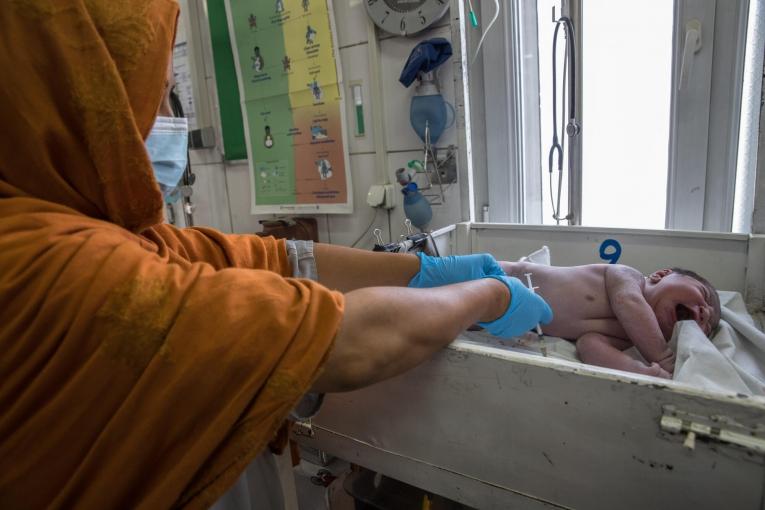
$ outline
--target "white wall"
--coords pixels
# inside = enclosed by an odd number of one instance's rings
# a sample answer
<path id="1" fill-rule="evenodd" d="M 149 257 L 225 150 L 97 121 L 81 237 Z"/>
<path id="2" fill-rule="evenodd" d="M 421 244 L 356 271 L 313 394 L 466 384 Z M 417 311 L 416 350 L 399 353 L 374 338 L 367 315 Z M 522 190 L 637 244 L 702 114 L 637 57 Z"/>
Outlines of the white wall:
<path id="1" fill-rule="evenodd" d="M 422 159 L 421 143 L 409 124 L 409 101 L 415 86 L 406 89 L 398 81 L 400 72 L 412 48 L 423 39 L 442 36 L 459 44 L 459 34 L 452 36 L 449 14 L 419 37 L 403 38 L 377 32 L 380 51 L 380 76 L 383 95 L 383 112 L 373 112 L 371 102 L 367 16 L 362 2 L 358 0 L 333 0 L 343 76 L 346 90 L 349 149 L 354 198 L 354 213 L 347 215 L 317 215 L 321 241 L 349 245 L 358 238 L 376 214 L 375 222 L 358 247 L 369 248 L 373 245 L 372 230 L 380 227 L 386 239 L 397 239 L 405 230 L 400 188 L 395 182 L 395 170 L 413 159 Z M 259 219 L 276 217 L 250 215 L 249 167 L 245 162 L 224 162 L 219 148 L 209 150 L 193 150 L 191 157 L 193 170 L 197 177 L 192 200 L 196 207 L 194 214 L 195 224 L 211 226 L 227 232 L 246 233 L 260 230 Z M 195 88 L 196 103 L 208 103 L 212 123 L 220 133 L 211 49 L 202 0 L 181 1 L 184 12 L 180 20 L 187 25 L 185 32 L 192 43 L 195 74 L 198 78 Z M 395 183 L 397 206 L 388 213 L 384 210 L 376 211 L 366 205 L 366 194 L 371 184 L 380 184 L 386 172 L 390 182 Z M 447 191 L 445 204 L 433 207 L 434 216 L 430 227 L 436 229 L 462 220 L 458 183 Z M 348 82 L 361 81 L 363 87 L 366 136 L 358 139 L 352 135 L 355 124 Z M 374 117 L 379 115 L 385 128 L 387 167 L 385 173 L 375 168 Z M 454 66 L 447 62 L 440 69 L 442 92 L 446 100 L 454 104 Z M 453 126 L 442 135 L 437 146 L 457 145 L 457 131 Z M 204 112 L 204 104 L 195 109 Z"/>

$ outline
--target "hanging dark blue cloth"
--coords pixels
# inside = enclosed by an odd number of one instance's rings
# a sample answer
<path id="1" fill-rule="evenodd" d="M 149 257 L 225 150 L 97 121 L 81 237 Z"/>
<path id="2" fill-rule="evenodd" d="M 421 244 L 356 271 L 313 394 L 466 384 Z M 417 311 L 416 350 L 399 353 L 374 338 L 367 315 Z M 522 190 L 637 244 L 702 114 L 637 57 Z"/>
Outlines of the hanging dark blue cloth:
<path id="1" fill-rule="evenodd" d="M 409 87 L 413 83 L 417 76 L 418 72 L 428 72 L 433 70 L 442 64 L 452 56 L 452 48 L 450 42 L 444 38 L 434 38 L 419 43 L 412 51 L 401 73 L 399 80 L 405 87 Z"/>

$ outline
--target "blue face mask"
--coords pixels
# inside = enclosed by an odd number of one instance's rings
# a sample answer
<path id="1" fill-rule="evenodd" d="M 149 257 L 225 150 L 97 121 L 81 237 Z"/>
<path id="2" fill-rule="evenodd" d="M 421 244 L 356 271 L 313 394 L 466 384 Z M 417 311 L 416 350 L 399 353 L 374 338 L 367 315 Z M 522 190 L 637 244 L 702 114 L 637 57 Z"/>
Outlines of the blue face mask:
<path id="1" fill-rule="evenodd" d="M 166 199 L 172 194 L 179 182 L 187 166 L 188 144 L 188 123 L 186 118 L 166 117 L 158 116 L 152 129 L 145 143 L 148 154 L 152 163 L 155 175 Z"/>

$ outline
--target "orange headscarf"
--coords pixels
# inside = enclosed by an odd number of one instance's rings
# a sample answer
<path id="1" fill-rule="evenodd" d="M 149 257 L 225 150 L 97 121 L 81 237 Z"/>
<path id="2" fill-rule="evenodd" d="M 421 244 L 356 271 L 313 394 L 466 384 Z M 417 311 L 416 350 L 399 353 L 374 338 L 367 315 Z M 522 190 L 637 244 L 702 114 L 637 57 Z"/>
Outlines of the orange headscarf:
<path id="1" fill-rule="evenodd" d="M 0 116 L 5 125 L 0 152 L 0 508 L 130 508 L 203 507 L 213 503 L 274 434 L 293 405 L 317 377 L 344 312 L 342 296 L 312 282 L 287 278 L 291 271 L 283 243 L 253 236 L 226 235 L 207 229 L 180 230 L 160 224 L 162 199 L 143 145 L 161 100 L 178 11 L 175 0 L 3 0 L 0 6 Z"/>

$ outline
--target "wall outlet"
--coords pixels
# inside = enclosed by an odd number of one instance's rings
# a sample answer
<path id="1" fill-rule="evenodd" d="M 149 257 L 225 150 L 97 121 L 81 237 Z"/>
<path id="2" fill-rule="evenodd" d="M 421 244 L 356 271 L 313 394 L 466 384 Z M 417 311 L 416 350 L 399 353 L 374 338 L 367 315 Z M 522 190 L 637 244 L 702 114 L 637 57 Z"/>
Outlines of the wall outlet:
<path id="1" fill-rule="evenodd" d="M 383 207 L 386 209 L 391 209 L 395 207 L 396 203 L 396 187 L 392 184 L 384 184 L 385 192 L 385 199 Z"/>
<path id="2" fill-rule="evenodd" d="M 366 201 L 369 206 L 374 208 L 383 207 L 385 203 L 385 186 L 381 185 L 372 185 L 369 190 L 367 196 Z"/>
<path id="3" fill-rule="evenodd" d="M 385 185 L 372 185 L 368 192 L 366 201 L 369 206 L 375 208 L 380 208 L 391 209 L 395 207 L 395 188 L 393 184 L 387 184 Z"/>

